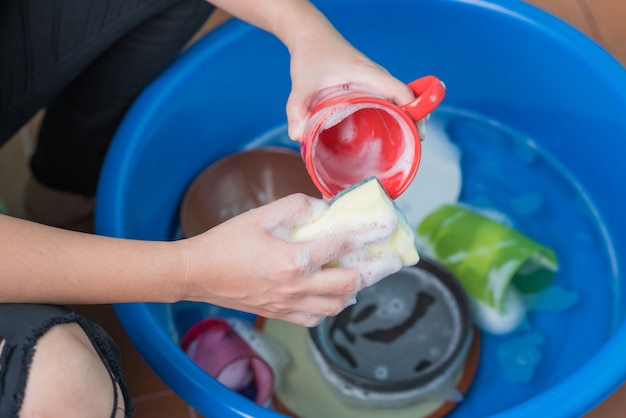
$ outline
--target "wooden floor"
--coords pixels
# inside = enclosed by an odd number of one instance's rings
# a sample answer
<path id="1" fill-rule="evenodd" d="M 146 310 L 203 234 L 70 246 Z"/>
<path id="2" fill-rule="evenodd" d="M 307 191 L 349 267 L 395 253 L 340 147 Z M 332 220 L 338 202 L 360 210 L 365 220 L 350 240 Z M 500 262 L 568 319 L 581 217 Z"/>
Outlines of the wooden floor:
<path id="1" fill-rule="evenodd" d="M 170 390 L 157 378 L 140 357 L 124 334 L 111 306 L 78 307 L 81 312 L 107 329 L 120 346 L 123 356 L 123 365 L 136 406 L 135 418 L 192 418 L 200 416 Z M 552 13 L 570 23 L 597 41 L 626 66 L 626 0 L 529 0 L 529 2 Z M 21 191 L 28 174 L 26 159 L 32 145 L 32 132 L 25 128 L 5 146 L 0 149 L 0 198 L 13 216 L 23 217 L 23 209 L 21 205 Z M 626 385 L 589 414 L 586 418 L 614 418 L 626 416 Z M 226 15 L 220 15 L 206 25 L 208 29 L 221 22 Z"/>

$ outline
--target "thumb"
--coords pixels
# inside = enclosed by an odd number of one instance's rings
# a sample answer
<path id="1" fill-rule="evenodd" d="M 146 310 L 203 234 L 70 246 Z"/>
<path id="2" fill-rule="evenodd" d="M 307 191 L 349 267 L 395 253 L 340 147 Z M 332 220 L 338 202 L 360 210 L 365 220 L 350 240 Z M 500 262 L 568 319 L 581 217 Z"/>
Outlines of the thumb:
<path id="1" fill-rule="evenodd" d="M 294 141 L 300 141 L 302 136 L 305 121 L 308 116 L 309 108 L 312 101 L 292 91 L 289 96 L 286 106 L 286 110 L 288 125 L 288 136 Z"/>
<path id="2" fill-rule="evenodd" d="M 383 81 L 379 82 L 379 90 L 382 92 L 387 92 L 386 96 L 387 100 L 392 102 L 399 106 L 407 104 L 415 99 L 415 94 L 411 88 L 406 84 L 394 78 L 387 78 Z"/>

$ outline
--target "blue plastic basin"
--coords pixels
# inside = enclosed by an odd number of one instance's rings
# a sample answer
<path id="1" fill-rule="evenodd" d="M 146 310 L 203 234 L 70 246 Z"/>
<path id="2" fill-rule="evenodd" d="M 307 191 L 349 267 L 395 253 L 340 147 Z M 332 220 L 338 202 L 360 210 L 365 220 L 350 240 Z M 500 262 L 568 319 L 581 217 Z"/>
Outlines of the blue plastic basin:
<path id="1" fill-rule="evenodd" d="M 602 287 L 607 295 L 606 309 L 626 303 L 623 291 L 626 278 L 621 271 L 626 260 L 626 166 L 626 70 L 598 45 L 562 21 L 517 0 L 321 0 L 316 2 L 351 42 L 406 83 L 428 73 L 436 75 L 446 82 L 448 93 L 444 103 L 480 113 L 530 135 L 576 177 L 593 202 L 611 245 L 612 277 L 588 277 L 588 289 Z M 273 37 L 239 21 L 228 22 L 187 51 L 139 97 L 119 129 L 104 166 L 99 187 L 96 226 L 99 234 L 129 238 L 159 240 L 175 239 L 178 228 L 178 212 L 184 192 L 196 175 L 210 163 L 248 145 L 250 141 L 286 124 L 284 109 L 290 86 L 287 50 Z M 515 417 L 545 416 L 558 417 L 580 416 L 598 404 L 623 382 L 626 375 L 626 326 L 622 309 L 614 313 L 615 326 L 588 339 L 581 324 L 578 346 L 564 352 L 549 377 L 520 388 L 473 386 L 467 400 L 451 414 L 464 417 L 490 416 Z M 115 306 L 118 316 L 138 351 L 167 385 L 205 417 L 275 417 L 279 414 L 258 406 L 216 382 L 191 361 L 178 346 L 177 336 L 202 315 L 212 315 L 211 307 L 186 302 L 175 304 L 134 303 Z M 494 358 L 482 357 L 476 382 L 486 381 Z M 594 324 L 593 313 L 584 320 Z"/>

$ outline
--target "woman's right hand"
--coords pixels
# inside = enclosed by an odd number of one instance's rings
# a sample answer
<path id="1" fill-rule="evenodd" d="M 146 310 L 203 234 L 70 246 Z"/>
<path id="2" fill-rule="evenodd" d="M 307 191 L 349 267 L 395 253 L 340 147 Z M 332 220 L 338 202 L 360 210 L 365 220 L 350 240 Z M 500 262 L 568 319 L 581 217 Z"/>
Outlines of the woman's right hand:
<path id="1" fill-rule="evenodd" d="M 357 225 L 340 234 L 329 231 L 318 239 L 306 242 L 296 242 L 290 239 L 290 230 L 318 218 L 327 207 L 327 203 L 322 200 L 299 194 L 294 194 L 264 206 L 248 211 L 221 224 L 202 234 L 179 242 L 186 247 L 187 270 L 182 286 L 182 299 L 205 302 L 270 318 L 277 318 L 308 327 L 317 325 L 326 317 L 335 315 L 354 302 L 356 294 L 362 287 L 364 273 L 357 268 L 322 267 L 329 262 L 351 252 L 388 240 L 396 225 L 377 226 L 374 238 L 367 242 L 358 239 L 359 232 L 368 227 L 371 233 L 371 225 Z"/>

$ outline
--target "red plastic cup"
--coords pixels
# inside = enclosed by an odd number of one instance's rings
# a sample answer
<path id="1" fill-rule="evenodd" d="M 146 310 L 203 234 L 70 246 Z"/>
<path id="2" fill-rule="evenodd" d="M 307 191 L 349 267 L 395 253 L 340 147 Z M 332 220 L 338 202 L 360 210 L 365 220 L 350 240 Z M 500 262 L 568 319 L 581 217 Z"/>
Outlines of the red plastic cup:
<path id="1" fill-rule="evenodd" d="M 425 76 L 408 84 L 417 97 L 411 102 L 400 107 L 372 92 L 338 88 L 321 91 L 314 103 L 309 117 L 305 125 L 301 142 L 301 153 L 308 172 L 315 185 L 326 198 L 331 198 L 343 190 L 371 176 L 376 176 L 391 198 L 395 199 L 405 191 L 416 175 L 421 155 L 421 139 L 416 124 L 430 114 L 441 102 L 445 95 L 445 86 L 436 76 Z"/>
<path id="2" fill-rule="evenodd" d="M 271 368 L 247 343 L 231 326 L 224 318 L 211 317 L 198 322 L 187 331 L 181 340 L 181 346 L 191 359 L 209 374 L 228 387 L 234 390 L 243 390 L 242 386 L 246 381 L 246 375 L 251 372 L 256 388 L 254 401 L 264 406 L 270 399 L 273 391 L 275 377 Z"/>

